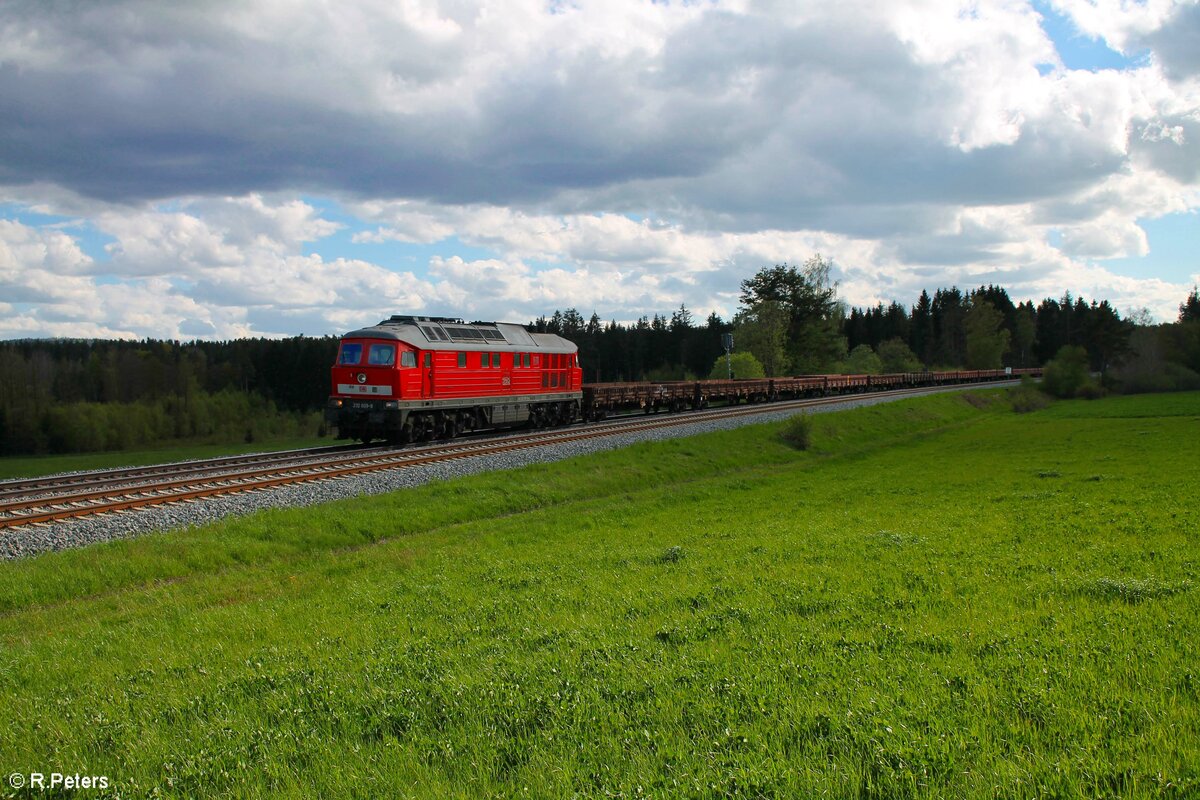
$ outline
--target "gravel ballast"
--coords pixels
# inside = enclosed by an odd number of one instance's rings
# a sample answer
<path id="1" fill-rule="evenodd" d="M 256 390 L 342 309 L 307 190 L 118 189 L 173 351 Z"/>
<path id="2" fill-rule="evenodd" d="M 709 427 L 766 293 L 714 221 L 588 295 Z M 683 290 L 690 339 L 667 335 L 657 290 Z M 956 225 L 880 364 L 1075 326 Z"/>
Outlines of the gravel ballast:
<path id="1" fill-rule="evenodd" d="M 420 465 L 218 497 L 74 519 L 42 526 L 0 530 L 0 560 L 9 560 L 111 540 L 194 527 L 234 515 L 244 515 L 268 508 L 305 506 L 364 495 L 374 495 L 492 470 L 512 469 L 535 463 L 545 463 L 622 447 L 638 442 L 666 440 L 782 420 L 803 413 L 821 413 L 886 403 L 902 397 L 853 396 L 829 405 L 785 410 L 764 406 L 760 413 L 557 444 L 551 444 L 504 453 L 462 458 L 440 463 Z M 962 386 L 917 393 L 923 394 L 979 388 Z"/>

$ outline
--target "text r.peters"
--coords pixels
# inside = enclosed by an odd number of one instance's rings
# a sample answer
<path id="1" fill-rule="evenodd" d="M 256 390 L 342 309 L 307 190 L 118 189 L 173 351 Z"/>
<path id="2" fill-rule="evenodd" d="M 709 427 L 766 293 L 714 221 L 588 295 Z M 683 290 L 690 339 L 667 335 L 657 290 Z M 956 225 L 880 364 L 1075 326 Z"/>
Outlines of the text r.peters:
<path id="1" fill-rule="evenodd" d="M 109 780 L 107 776 L 81 775 L 77 773 L 73 775 L 66 775 L 55 772 L 48 775 L 42 773 L 34 772 L 29 775 L 28 785 L 30 789 L 60 789 L 64 790 L 97 789 L 103 790 L 109 788 Z"/>

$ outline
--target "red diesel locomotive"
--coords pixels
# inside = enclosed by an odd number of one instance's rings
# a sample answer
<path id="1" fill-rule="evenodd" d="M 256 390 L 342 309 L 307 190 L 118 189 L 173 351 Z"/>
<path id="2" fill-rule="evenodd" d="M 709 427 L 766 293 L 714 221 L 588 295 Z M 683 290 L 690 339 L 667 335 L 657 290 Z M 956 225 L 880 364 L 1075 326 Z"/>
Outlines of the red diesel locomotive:
<path id="1" fill-rule="evenodd" d="M 343 336 L 332 372 L 332 393 L 326 411 L 326 421 L 338 428 L 338 438 L 379 439 L 399 443 L 451 437 L 474 429 L 528 425 L 539 427 L 563 424 L 579 417 L 582 376 L 576 345 L 556 335 L 529 332 L 522 325 L 486 322 L 466 323 L 459 318 L 396 316 Z"/>

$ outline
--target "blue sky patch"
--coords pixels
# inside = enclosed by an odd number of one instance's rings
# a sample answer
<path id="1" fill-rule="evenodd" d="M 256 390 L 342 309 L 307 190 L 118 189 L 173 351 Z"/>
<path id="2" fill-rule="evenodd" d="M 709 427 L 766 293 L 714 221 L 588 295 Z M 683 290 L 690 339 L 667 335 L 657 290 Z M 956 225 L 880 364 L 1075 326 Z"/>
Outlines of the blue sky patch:
<path id="1" fill-rule="evenodd" d="M 1192 212 L 1171 214 L 1155 219 L 1139 220 L 1139 225 L 1146 231 L 1150 250 L 1146 256 L 1112 259 L 1103 262 L 1105 268 L 1117 274 L 1142 279 L 1157 278 L 1171 282 L 1193 283 L 1195 275 L 1200 274 L 1200 251 L 1196 248 L 1200 240 L 1200 215 Z"/>
<path id="2" fill-rule="evenodd" d="M 1066 69 L 1096 71 L 1107 69 L 1121 70 L 1137 68 L 1145 63 L 1149 55 L 1148 51 L 1141 51 L 1128 56 L 1112 49 L 1101 39 L 1092 38 L 1080 32 L 1071 20 L 1041 0 L 1035 0 L 1032 5 L 1042 17 L 1041 26 L 1054 44 Z M 1046 75 L 1047 68 L 1043 65 L 1038 68 Z"/>

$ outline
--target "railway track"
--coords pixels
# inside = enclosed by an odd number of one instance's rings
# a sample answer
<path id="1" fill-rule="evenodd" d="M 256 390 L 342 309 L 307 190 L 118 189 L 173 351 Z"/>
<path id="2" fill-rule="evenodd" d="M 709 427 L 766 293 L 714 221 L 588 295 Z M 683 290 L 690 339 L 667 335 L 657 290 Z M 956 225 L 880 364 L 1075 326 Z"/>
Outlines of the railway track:
<path id="1" fill-rule="evenodd" d="M 200 474 L 238 467 L 284 463 L 308 457 L 319 457 L 323 455 L 365 450 L 361 445 L 345 444 L 333 446 L 220 457 L 171 463 L 86 472 L 64 475 L 0 481 L 0 510 L 8 499 L 34 496 L 38 494 L 60 492 L 73 487 L 117 486 L 158 477 Z M 381 451 L 392 449 L 387 447 L 371 448 Z"/>
<path id="2" fill-rule="evenodd" d="M 0 483 L 0 529 L 42 525 L 72 518 L 125 511 L 162 504 L 193 502 L 206 498 L 387 470 L 401 469 L 458 459 L 471 458 L 550 445 L 699 423 L 713 420 L 830 405 L 857 399 L 865 395 L 844 395 L 717 408 L 671 415 L 639 414 L 597 423 L 467 440 L 458 440 L 408 448 L 340 446 L 199 461 Z M 879 391 L 868 395 L 873 398 L 894 397 L 932 392 L 927 388 Z M 1012 384 L 1004 381 L 970 386 L 983 387 Z M 932 391 L 950 391 L 964 387 L 960 385 Z"/>

